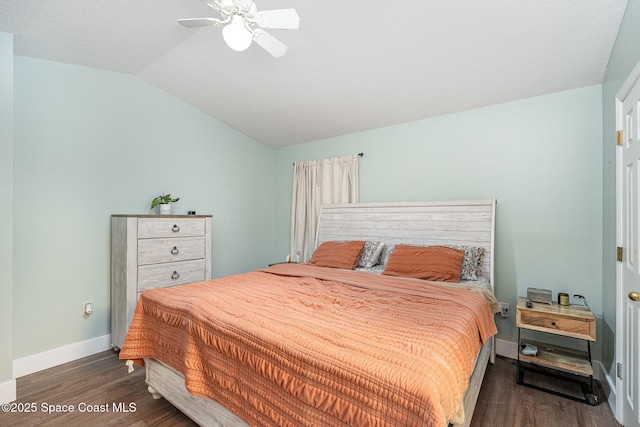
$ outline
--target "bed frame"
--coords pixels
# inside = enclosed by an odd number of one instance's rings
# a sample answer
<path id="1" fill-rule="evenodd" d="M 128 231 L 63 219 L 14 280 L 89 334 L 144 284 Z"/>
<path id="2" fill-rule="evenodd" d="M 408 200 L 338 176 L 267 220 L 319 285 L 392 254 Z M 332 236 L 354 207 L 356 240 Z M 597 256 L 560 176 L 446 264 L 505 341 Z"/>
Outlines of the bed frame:
<path id="1" fill-rule="evenodd" d="M 472 201 L 378 203 L 327 205 L 321 208 L 315 246 L 325 241 L 338 240 L 376 240 L 394 244 L 402 243 L 420 245 L 466 245 L 486 248 L 482 274 L 489 280 L 492 291 L 494 290 L 494 252 L 496 199 Z M 211 426 L 248 427 L 246 423 L 214 400 L 191 395 L 184 386 L 184 377 L 177 371 L 156 359 L 145 359 L 146 381 L 149 391 L 156 400 L 162 396 L 201 426 Z M 495 347 L 493 338 L 481 348 L 469 386 L 464 398 L 465 422 L 462 426 L 466 427 L 470 424 L 488 361 L 495 362 Z"/>

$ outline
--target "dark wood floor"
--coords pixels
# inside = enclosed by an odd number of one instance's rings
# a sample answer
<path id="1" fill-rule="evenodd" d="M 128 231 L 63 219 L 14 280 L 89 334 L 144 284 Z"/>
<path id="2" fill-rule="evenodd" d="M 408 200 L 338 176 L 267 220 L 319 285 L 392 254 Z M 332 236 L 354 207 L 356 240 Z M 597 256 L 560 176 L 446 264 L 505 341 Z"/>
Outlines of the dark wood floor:
<path id="1" fill-rule="evenodd" d="M 124 361 L 119 360 L 116 352 L 111 350 L 17 379 L 17 404 L 23 406 L 15 409 L 23 409 L 21 413 L 0 413 L 0 427 L 17 426 L 113 426 L 134 427 L 157 426 L 196 426 L 193 422 L 164 399 L 154 400 L 148 392 L 144 380 L 145 375 L 144 368 L 137 367 L 132 374 L 128 374 Z M 53 406 L 54 410 L 58 409 L 63 412 L 48 413 L 52 405 L 74 405 L 74 412 L 65 411 L 64 407 Z M 83 405 L 93 405 L 91 409 L 103 410 L 108 409 L 109 412 L 87 412 Z M 35 412 L 24 412 L 24 407 L 35 404 Z"/>
<path id="2" fill-rule="evenodd" d="M 0 426 L 117 426 L 134 427 L 157 426 L 195 426 L 193 422 L 163 399 L 154 400 L 148 392 L 144 383 L 144 369 L 138 368 L 131 374 L 113 351 L 107 351 L 89 357 L 17 379 L 17 399 L 13 409 L 21 412 L 0 412 Z M 591 406 L 521 386 L 515 384 L 515 361 L 499 358 L 495 364 L 488 367 L 472 423 L 473 427 L 501 426 L 508 427 L 590 427 L 619 427 L 606 402 Z M 74 413 L 64 407 L 58 405 L 73 405 Z M 600 390 L 601 401 L 605 398 Z"/>
<path id="3" fill-rule="evenodd" d="M 516 384 L 516 360 L 497 357 L 495 365 L 488 366 L 472 421 L 471 427 L 499 426 L 524 427 L 619 427 L 609 406 L 601 386 L 595 380 L 595 390 L 600 402 L 593 406 Z M 578 397 L 583 397 L 580 388 L 577 384 L 533 372 L 526 371 L 525 382 L 551 389 Z"/>

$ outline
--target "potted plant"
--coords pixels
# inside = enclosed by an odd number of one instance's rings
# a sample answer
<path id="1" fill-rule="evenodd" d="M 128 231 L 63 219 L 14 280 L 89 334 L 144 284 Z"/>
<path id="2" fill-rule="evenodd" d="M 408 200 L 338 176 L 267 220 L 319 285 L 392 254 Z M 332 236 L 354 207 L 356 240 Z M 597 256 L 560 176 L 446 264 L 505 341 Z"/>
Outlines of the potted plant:
<path id="1" fill-rule="evenodd" d="M 171 194 L 162 194 L 164 195 L 156 197 L 151 204 L 151 209 L 153 209 L 157 206 L 159 206 L 159 214 L 171 214 L 171 207 L 170 203 L 177 202 L 180 198 L 171 198 Z"/>

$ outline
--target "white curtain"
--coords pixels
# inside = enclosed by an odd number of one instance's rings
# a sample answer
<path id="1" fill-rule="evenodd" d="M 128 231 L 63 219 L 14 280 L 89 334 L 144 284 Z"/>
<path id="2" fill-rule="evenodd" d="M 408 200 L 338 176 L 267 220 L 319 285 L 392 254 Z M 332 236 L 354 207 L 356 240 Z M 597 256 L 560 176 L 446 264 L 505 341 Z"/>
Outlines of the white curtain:
<path id="1" fill-rule="evenodd" d="M 322 204 L 355 203 L 359 202 L 358 177 L 358 154 L 345 157 L 294 163 L 291 228 L 290 255 L 292 261 L 306 262 L 310 259 L 315 248 L 315 240 L 319 214 Z"/>

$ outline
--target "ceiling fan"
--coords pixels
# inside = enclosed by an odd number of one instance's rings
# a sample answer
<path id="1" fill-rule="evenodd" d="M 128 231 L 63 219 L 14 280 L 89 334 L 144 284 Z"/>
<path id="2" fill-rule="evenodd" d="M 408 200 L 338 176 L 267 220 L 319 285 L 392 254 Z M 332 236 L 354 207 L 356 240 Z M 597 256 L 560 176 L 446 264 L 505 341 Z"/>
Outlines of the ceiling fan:
<path id="1" fill-rule="evenodd" d="M 259 11 L 252 0 L 215 0 L 206 4 L 221 14 L 221 19 L 215 18 L 198 18 L 178 19 L 179 23 L 186 27 L 217 26 L 224 25 L 222 32 L 226 44 L 232 49 L 238 51 L 245 51 L 254 41 L 265 50 L 276 58 L 285 54 L 287 47 L 281 42 L 261 28 L 273 29 L 299 29 L 300 18 L 294 9 L 286 9 Z"/>

